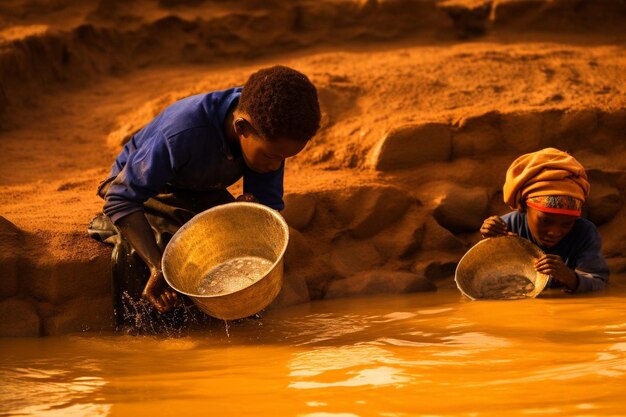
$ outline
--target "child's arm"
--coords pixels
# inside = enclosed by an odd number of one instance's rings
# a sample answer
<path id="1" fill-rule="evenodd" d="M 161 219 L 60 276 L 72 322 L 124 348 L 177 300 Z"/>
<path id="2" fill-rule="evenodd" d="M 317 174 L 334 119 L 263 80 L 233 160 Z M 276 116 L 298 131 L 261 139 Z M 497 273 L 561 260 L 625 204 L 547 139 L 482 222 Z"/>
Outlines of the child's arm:
<path id="1" fill-rule="evenodd" d="M 537 271 L 549 275 L 554 279 L 562 283 L 566 287 L 568 292 L 582 293 L 600 290 L 605 288 L 607 284 L 609 276 L 609 271 L 605 260 L 601 253 L 601 240 L 599 235 L 594 228 L 592 233 L 589 235 L 582 249 L 578 256 L 574 269 L 568 267 L 560 256 L 552 254 L 547 254 L 535 261 L 535 267 Z"/>
<path id="2" fill-rule="evenodd" d="M 570 291 L 576 291 L 580 285 L 580 280 L 576 272 L 568 267 L 560 256 L 555 254 L 546 254 L 540 258 L 536 259 L 534 264 L 536 271 L 549 276 L 553 279 L 561 283 Z"/>
<path id="3" fill-rule="evenodd" d="M 244 194 L 252 194 L 257 200 L 260 203 L 276 210 L 280 211 L 284 209 L 283 192 L 284 168 L 284 161 L 279 170 L 262 174 L 254 172 L 248 168 L 244 166 L 243 187 Z"/>
<path id="4" fill-rule="evenodd" d="M 116 226 L 118 220 L 136 211 L 144 211 L 143 203 L 158 193 L 175 175 L 175 167 L 171 163 L 185 158 L 174 154 L 167 140 L 161 135 L 146 137 L 143 146 L 128 156 L 126 163 L 115 179 L 111 182 L 106 194 L 103 211 Z"/>
<path id="5" fill-rule="evenodd" d="M 609 277 L 609 271 L 608 266 L 601 252 L 601 238 L 596 229 L 589 242 L 585 246 L 579 257 L 575 268 L 575 272 L 579 279 L 579 285 L 575 292 L 589 292 L 604 289 L 607 285 Z"/>
<path id="6" fill-rule="evenodd" d="M 177 294 L 167 285 L 161 269 L 161 263 L 162 255 L 154 237 L 151 227 L 143 212 L 134 212 L 118 220 L 117 225 L 123 237 L 128 240 L 137 253 L 150 269 L 150 276 L 142 293 L 142 297 L 151 303 L 161 314 L 173 308 L 177 304 L 178 300 Z"/>

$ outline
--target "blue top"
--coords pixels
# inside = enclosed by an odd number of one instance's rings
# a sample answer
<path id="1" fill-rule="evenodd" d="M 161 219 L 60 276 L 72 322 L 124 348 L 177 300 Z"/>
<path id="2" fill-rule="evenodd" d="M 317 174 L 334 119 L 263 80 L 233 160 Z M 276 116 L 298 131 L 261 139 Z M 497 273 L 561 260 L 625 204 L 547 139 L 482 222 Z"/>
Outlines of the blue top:
<path id="1" fill-rule="evenodd" d="M 115 177 L 111 184 L 105 197 L 104 212 L 115 223 L 120 219 L 134 212 L 143 211 L 143 202 L 161 192 L 166 185 L 182 189 L 203 192 L 226 188 L 244 176 L 244 193 L 252 193 L 260 203 L 277 210 L 284 209 L 283 194 L 284 162 L 279 170 L 263 174 L 257 173 L 248 168 L 243 159 L 240 147 L 228 143 L 223 131 L 223 126 L 229 110 L 239 99 L 242 87 L 187 97 L 169 106 L 129 140 L 113 164 L 109 178 Z"/>
<path id="2" fill-rule="evenodd" d="M 607 264 L 601 253 L 601 237 L 595 225 L 587 219 L 577 218 L 571 231 L 558 242 L 555 246 L 548 248 L 543 247 L 534 240 L 528 227 L 526 213 L 515 211 L 502 216 L 510 231 L 536 244 L 547 254 L 555 254 L 560 256 L 568 267 L 575 271 L 579 278 L 579 287 L 573 292 L 586 292 L 600 290 L 606 287 L 609 277 L 609 272 Z M 563 286 L 555 280 L 550 280 L 549 286 L 554 287 Z"/>

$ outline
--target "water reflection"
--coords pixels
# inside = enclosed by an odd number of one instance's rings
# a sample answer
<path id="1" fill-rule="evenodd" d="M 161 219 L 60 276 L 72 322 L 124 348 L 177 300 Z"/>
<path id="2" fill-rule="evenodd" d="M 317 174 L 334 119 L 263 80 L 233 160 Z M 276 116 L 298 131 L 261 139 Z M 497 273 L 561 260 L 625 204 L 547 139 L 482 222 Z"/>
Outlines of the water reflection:
<path id="1" fill-rule="evenodd" d="M 92 335 L 34 340 L 0 340 L 0 376 L 3 386 L 0 392 L 0 414 L 9 416 L 102 415 L 127 416 L 206 415 L 208 409 L 222 416 L 262 415 L 315 416 L 483 416 L 528 415 L 623 415 L 626 387 L 626 322 L 622 308 L 625 292 L 599 299 L 593 297 L 545 298 L 519 302 L 465 302 L 456 292 L 316 303 L 268 313 L 260 320 L 246 320 L 229 324 L 230 335 L 226 335 L 223 322 L 178 338 Z"/>
<path id="2" fill-rule="evenodd" d="M 337 381 L 328 382 L 310 381 L 299 381 L 290 384 L 288 388 L 305 389 L 340 387 L 356 387 L 368 385 L 378 386 L 385 385 L 400 385 L 411 380 L 409 376 L 403 375 L 401 370 L 389 367 L 379 367 L 350 372 L 345 373 L 348 375 L 354 375 L 349 378 Z"/>
<path id="3" fill-rule="evenodd" d="M 335 413 L 319 412 L 315 412 L 317 413 L 299 414 L 298 413 L 298 417 L 360 417 L 359 415 L 351 413 Z"/>
<path id="4" fill-rule="evenodd" d="M 316 348 L 312 350 L 295 354 L 289 365 L 291 369 L 290 376 L 302 379 L 306 378 L 310 380 L 299 380 L 289 384 L 289 388 L 303 389 L 341 387 L 353 387 L 367 385 L 384 385 L 405 383 L 411 381 L 411 376 L 404 374 L 402 369 L 391 366 L 400 363 L 389 351 L 373 346 L 345 346 L 337 348 Z M 321 377 L 312 382 L 312 377 Z M 327 381 L 321 381 L 324 376 Z"/>
<path id="5" fill-rule="evenodd" d="M 33 415 L 46 417 L 59 416 L 108 416 L 111 406 L 108 404 L 98 404 L 98 391 L 107 383 L 103 378 L 91 376 L 84 376 L 72 378 L 67 378 L 68 371 L 55 369 L 18 368 L 14 370 L 1 370 L 0 377 L 4 386 L 0 393 L 0 409 L 11 413 L 8 415 Z"/>

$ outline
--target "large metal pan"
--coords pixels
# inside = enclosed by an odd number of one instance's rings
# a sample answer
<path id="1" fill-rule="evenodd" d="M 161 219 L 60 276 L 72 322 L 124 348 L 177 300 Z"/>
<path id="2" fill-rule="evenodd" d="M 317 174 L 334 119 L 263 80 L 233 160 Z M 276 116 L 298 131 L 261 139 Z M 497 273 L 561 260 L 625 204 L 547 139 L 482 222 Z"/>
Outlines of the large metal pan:
<path id="1" fill-rule="evenodd" d="M 203 312 L 220 319 L 230 320 L 248 317 L 267 307 L 275 298 L 281 289 L 283 276 L 283 256 L 287 246 L 289 235 L 287 224 L 280 214 L 274 210 L 257 203 L 236 202 L 215 207 L 199 214 L 179 229 L 169 242 L 164 252 L 162 263 L 163 274 L 169 285 L 175 290 L 190 297 Z M 252 271 L 238 273 L 255 259 L 263 261 Z"/>
<path id="2" fill-rule="evenodd" d="M 513 299 L 534 298 L 544 289 L 549 280 L 549 276 L 535 271 L 534 260 L 543 256 L 544 252 L 537 246 L 528 240 L 513 236 L 502 236 L 482 240 L 470 249 L 461 259 L 456 269 L 455 280 L 458 288 L 464 295 L 473 300 L 482 299 Z"/>

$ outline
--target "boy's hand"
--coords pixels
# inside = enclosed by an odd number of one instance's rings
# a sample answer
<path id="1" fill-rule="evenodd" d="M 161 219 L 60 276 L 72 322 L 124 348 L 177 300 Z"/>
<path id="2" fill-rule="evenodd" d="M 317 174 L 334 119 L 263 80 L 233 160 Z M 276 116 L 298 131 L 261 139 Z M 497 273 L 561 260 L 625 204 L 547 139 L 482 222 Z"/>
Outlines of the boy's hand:
<path id="1" fill-rule="evenodd" d="M 560 256 L 551 254 L 547 254 L 538 259 L 536 259 L 534 264 L 536 271 L 550 276 L 564 285 L 571 290 L 576 290 L 579 284 L 579 280 L 577 275 L 574 271 L 567 267 Z"/>
<path id="2" fill-rule="evenodd" d="M 169 287 L 163 276 L 162 271 L 156 270 L 152 272 L 152 273 L 142 293 L 142 297 L 151 303 L 156 308 L 159 313 L 164 313 L 170 310 L 178 304 L 179 298 L 174 290 Z"/>
<path id="3" fill-rule="evenodd" d="M 480 232 L 483 238 L 506 235 L 504 236 L 516 236 L 516 234 L 512 232 L 508 231 L 507 224 L 498 216 L 491 216 L 484 221 L 480 229 Z"/>
<path id="4" fill-rule="evenodd" d="M 236 201 L 239 202 L 251 202 L 258 203 L 258 201 L 254 195 L 250 193 L 244 193 L 236 198 Z"/>

